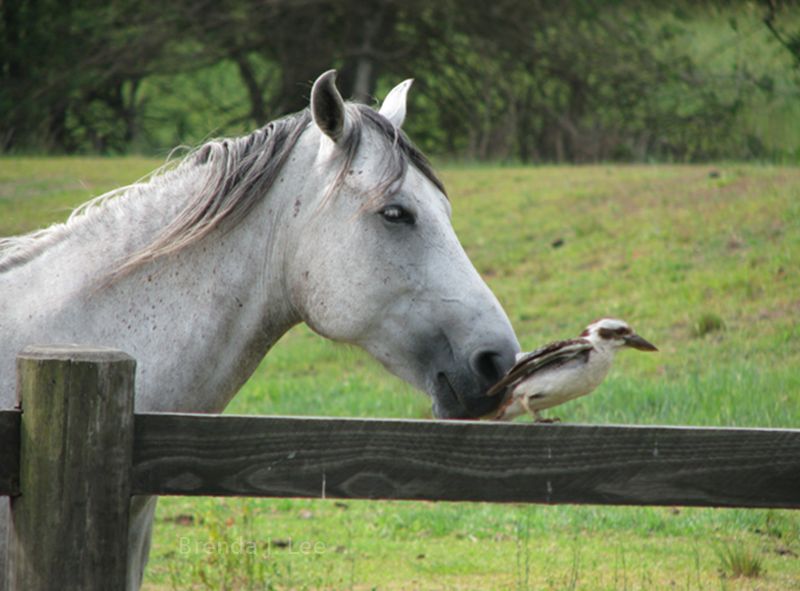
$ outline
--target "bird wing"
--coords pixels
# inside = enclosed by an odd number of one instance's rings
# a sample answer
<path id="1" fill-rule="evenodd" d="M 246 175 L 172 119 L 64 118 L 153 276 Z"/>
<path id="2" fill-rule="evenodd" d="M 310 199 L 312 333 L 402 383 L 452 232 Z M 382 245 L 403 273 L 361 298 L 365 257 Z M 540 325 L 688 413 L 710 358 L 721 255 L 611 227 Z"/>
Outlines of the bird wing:
<path id="1" fill-rule="evenodd" d="M 554 342 L 519 357 L 517 361 L 504 377 L 499 380 L 486 394 L 492 396 L 513 387 L 533 374 L 546 368 L 560 365 L 590 351 L 593 347 L 589 341 L 582 338 Z"/>

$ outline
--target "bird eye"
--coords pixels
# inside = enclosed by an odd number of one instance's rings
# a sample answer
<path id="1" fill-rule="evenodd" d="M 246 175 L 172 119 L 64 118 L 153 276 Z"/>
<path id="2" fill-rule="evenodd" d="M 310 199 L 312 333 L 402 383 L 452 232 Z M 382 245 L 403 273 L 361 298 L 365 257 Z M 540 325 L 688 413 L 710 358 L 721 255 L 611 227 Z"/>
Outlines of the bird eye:
<path id="1" fill-rule="evenodd" d="M 386 222 L 397 224 L 404 224 L 411 225 L 415 223 L 414 215 L 400 205 L 393 204 L 385 207 L 379 212 Z"/>

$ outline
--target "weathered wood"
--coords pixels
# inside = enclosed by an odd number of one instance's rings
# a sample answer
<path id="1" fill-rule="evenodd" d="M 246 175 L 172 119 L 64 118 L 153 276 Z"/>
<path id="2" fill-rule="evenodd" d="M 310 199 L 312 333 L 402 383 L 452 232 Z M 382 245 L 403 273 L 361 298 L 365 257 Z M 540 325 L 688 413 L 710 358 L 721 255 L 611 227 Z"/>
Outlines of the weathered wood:
<path id="1" fill-rule="evenodd" d="M 19 494 L 19 457 L 20 411 L 9 410 L 11 411 L 0 411 L 0 496 L 10 496 Z"/>
<path id="2" fill-rule="evenodd" d="M 134 494 L 219 495 L 455 500 L 465 501 L 764 507 L 800 508 L 800 430 L 508 424 L 464 422 L 249 417 L 136 414 L 133 475 Z"/>
<path id="3" fill-rule="evenodd" d="M 19 393 L 23 407 L 20 442 L 20 495 L 11 500 L 10 566 L 11 588 L 19 591 L 124 589 L 130 492 L 130 466 L 132 447 L 134 361 L 124 353 L 105 349 L 88 349 L 65 346 L 28 348 L 19 355 L 17 363 Z"/>
<path id="4" fill-rule="evenodd" d="M 9 500 L 6 495 L 19 495 L 19 451 L 20 411 L 0 411 L 0 591 L 8 591 L 9 587 L 6 541 L 8 536 L 9 506 Z"/>

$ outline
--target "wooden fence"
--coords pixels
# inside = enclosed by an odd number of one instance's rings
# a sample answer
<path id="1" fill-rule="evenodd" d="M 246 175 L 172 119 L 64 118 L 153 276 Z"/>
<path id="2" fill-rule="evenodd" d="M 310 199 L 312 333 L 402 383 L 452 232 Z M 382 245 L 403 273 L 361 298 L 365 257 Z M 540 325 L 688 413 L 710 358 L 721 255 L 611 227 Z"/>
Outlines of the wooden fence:
<path id="1" fill-rule="evenodd" d="M 505 424 L 470 421 L 377 420 L 133 413 L 134 360 L 118 351 L 65 347 L 29 348 L 18 357 L 19 391 L 22 411 L 0 411 L 0 495 L 11 496 L 10 589 L 31 591 L 51 589 L 55 580 L 59 589 L 124 589 L 129 499 L 139 494 L 443 500 L 464 501 L 800 508 L 800 430 Z"/>

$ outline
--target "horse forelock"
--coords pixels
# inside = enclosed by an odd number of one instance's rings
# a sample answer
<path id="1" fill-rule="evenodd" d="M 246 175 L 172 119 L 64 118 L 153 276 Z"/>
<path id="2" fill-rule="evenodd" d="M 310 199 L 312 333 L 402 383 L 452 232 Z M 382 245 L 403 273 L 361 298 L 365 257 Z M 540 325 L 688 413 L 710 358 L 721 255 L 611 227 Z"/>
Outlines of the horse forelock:
<path id="1" fill-rule="evenodd" d="M 427 158 L 410 140 L 402 129 L 396 127 L 378 112 L 364 105 L 355 105 L 363 118 L 386 139 L 390 142 L 392 148 L 388 152 L 390 160 L 385 169 L 385 175 L 381 185 L 385 185 L 384 189 L 390 192 L 392 186 L 397 186 L 404 176 L 409 164 L 418 170 L 446 197 L 447 193 L 444 185 L 435 173 L 432 166 Z"/>
<path id="2" fill-rule="evenodd" d="M 308 109 L 274 121 L 246 136 L 210 141 L 190 152 L 177 165 L 169 163 L 152 174 L 148 180 L 114 190 L 98 197 L 77 208 L 66 222 L 22 236 L 0 239 L 0 273 L 32 260 L 51 245 L 65 238 L 76 224 L 91 222 L 89 214 L 115 204 L 120 197 L 160 190 L 163 186 L 202 174 L 203 180 L 199 189 L 180 211 L 149 244 L 117 263 L 104 283 L 109 283 L 160 257 L 178 252 L 202 239 L 224 223 L 231 227 L 243 220 L 258 202 L 268 193 L 302 134 L 311 124 L 311 114 Z M 343 186 L 355 158 L 366 126 L 377 132 L 386 142 L 379 180 L 368 192 L 376 199 L 384 198 L 398 189 L 410 164 L 416 168 L 446 196 L 445 187 L 435 174 L 427 158 L 412 144 L 403 131 L 397 128 L 381 115 L 366 105 L 350 103 L 346 106 L 351 124 L 347 133 L 338 143 L 339 169 L 330 188 L 331 194 Z"/>

